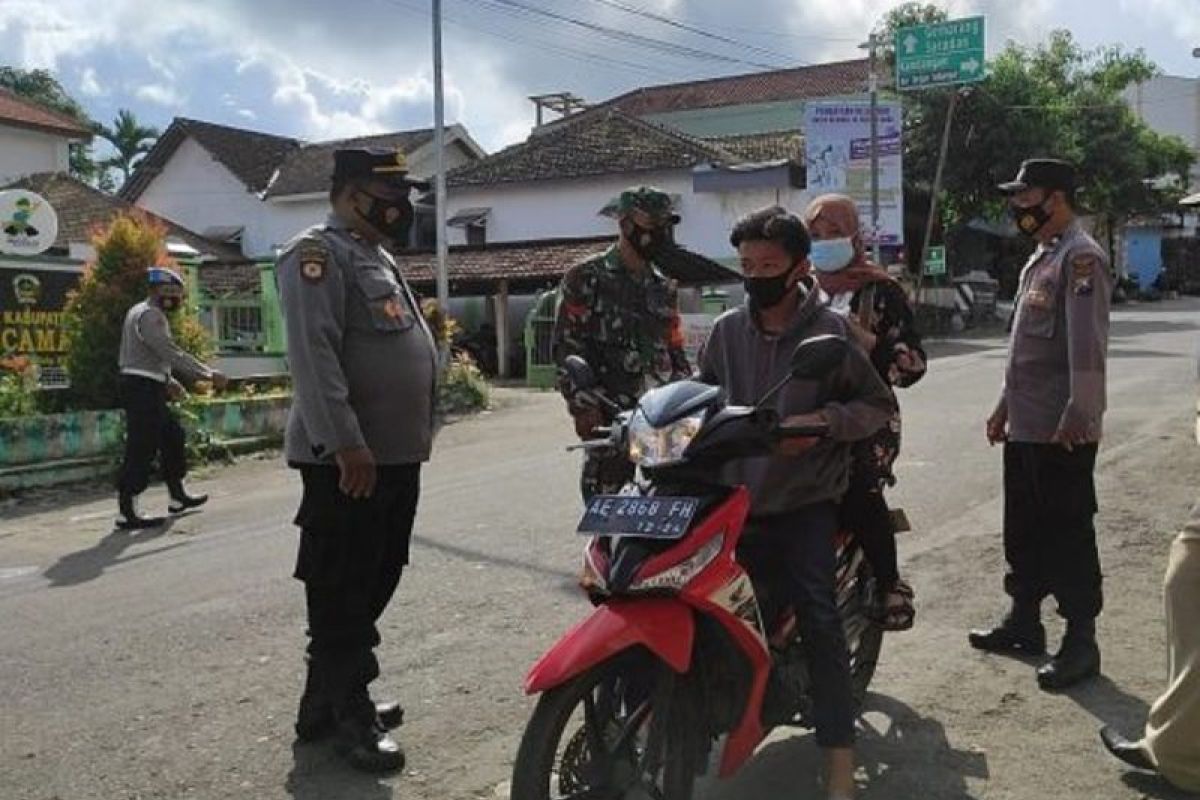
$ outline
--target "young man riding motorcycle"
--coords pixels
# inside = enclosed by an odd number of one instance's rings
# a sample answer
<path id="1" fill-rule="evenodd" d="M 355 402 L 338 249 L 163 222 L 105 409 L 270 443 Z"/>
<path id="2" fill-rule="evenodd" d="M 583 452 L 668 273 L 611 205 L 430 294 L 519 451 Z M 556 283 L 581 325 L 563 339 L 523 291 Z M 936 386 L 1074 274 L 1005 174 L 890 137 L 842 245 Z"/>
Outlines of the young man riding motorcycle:
<path id="1" fill-rule="evenodd" d="M 793 380 L 775 397 L 774 408 L 786 426 L 826 425 L 826 437 L 785 440 L 774 456 L 735 461 L 729 480 L 747 485 L 751 493 L 751 513 L 738 558 L 755 574 L 775 586 L 795 605 L 812 677 L 817 744 L 825 749 L 829 798 L 850 798 L 854 789 L 854 713 L 847 646 L 835 598 L 835 536 L 838 516 L 837 504 L 848 487 L 851 443 L 866 438 L 887 423 L 894 411 L 892 396 L 861 348 L 853 346 L 843 362 L 821 380 Z M 776 206 L 753 213 L 737 222 L 730 239 L 740 256 L 747 295 L 747 305 L 720 316 L 700 356 L 700 380 L 724 387 L 730 404 L 752 404 L 789 373 L 791 354 L 800 340 L 825 333 L 849 337 L 844 320 L 826 307 L 826 300 L 809 273 L 810 236 L 799 218 Z"/>

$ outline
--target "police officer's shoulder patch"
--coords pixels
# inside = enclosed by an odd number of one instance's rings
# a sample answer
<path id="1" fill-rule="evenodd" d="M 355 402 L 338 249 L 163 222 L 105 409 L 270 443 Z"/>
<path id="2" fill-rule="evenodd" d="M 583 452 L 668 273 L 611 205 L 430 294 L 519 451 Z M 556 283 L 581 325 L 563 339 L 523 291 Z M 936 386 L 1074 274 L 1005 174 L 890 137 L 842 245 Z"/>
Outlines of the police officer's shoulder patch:
<path id="1" fill-rule="evenodd" d="M 301 275 L 305 280 L 311 283 L 319 283 L 324 279 L 327 273 L 330 256 L 329 250 L 324 241 L 317 237 L 310 236 L 305 238 L 296 245 L 296 256 Z"/>
<path id="2" fill-rule="evenodd" d="M 1072 256 L 1070 260 L 1072 292 L 1077 295 L 1087 295 L 1092 293 L 1095 281 L 1095 277 L 1101 267 L 1099 258 L 1096 254 L 1089 252 L 1084 252 Z"/>

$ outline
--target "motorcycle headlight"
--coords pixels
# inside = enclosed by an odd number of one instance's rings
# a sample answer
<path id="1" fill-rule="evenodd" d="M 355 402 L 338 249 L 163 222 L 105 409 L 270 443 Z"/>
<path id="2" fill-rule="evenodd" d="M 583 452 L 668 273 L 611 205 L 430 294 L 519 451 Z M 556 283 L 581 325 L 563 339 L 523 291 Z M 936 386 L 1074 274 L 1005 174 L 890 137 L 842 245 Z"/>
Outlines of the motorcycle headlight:
<path id="1" fill-rule="evenodd" d="M 663 591 L 678 591 L 684 587 L 713 562 L 721 552 L 724 544 L 724 534 L 719 534 L 682 562 L 661 572 L 635 582 L 630 587 L 630 592 Z"/>
<path id="2" fill-rule="evenodd" d="M 628 427 L 629 457 L 631 461 L 644 467 L 658 467 L 681 461 L 685 450 L 698 433 L 703 424 L 704 411 L 680 419 L 660 428 L 653 428 L 643 412 L 639 411 L 633 415 Z"/>

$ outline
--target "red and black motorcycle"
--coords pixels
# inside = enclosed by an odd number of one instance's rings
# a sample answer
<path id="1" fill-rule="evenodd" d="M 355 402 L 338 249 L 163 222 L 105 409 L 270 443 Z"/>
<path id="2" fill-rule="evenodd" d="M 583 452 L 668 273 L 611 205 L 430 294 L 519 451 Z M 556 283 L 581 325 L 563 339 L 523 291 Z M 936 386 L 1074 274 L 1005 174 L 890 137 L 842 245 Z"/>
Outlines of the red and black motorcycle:
<path id="1" fill-rule="evenodd" d="M 578 532 L 588 536 L 581 583 L 596 607 L 592 614 L 565 634 L 530 670 L 525 691 L 542 694 L 523 736 L 513 771 L 511 800 L 689 800 L 696 777 L 707 771 L 715 743 L 720 747 L 718 774 L 724 778 L 739 770 L 774 726 L 811 726 L 810 682 L 793 608 L 771 600 L 769 588 L 757 586 L 735 556 L 749 509 L 749 491 L 719 482 L 720 467 L 734 459 L 770 454 L 782 437 L 823 435 L 823 428 L 784 428 L 768 404 L 788 380 L 816 380 L 840 363 L 849 345 L 837 336 L 821 336 L 803 341 L 793 353 L 791 375 L 750 408 L 726 405 L 720 388 L 693 381 L 680 381 L 648 392 L 634 411 L 618 413 L 606 439 L 579 446 L 624 448 L 642 474 L 619 494 L 596 496 L 588 505 Z M 848 645 L 856 701 L 861 702 L 875 669 L 883 632 L 870 616 L 875 581 L 852 534 L 838 533 L 837 593 Z M 597 383 L 586 363 L 573 356 L 564 367 L 577 387 L 587 393 Z M 606 404 L 601 394 L 591 391 L 595 403 Z"/>

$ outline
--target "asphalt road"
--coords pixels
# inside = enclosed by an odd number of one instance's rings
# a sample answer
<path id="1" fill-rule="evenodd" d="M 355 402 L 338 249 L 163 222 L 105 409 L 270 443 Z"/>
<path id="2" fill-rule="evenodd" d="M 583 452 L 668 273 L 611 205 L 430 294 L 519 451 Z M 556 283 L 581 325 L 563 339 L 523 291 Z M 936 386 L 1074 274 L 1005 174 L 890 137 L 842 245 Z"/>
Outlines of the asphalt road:
<path id="1" fill-rule="evenodd" d="M 300 586 L 290 578 L 296 536 L 289 522 L 298 497 L 295 477 L 274 458 L 248 461 L 198 476 L 197 487 L 214 495 L 209 507 L 158 533 L 112 533 L 113 502 L 102 487 L 56 491 L 0 509 L 0 799 L 157 798 L 504 798 L 513 752 L 532 704 L 519 688 L 526 666 L 588 607 L 573 586 L 581 543 L 571 532 L 577 512 L 577 456 L 563 452 L 572 435 L 556 396 L 511 390 L 500 392 L 498 410 L 446 427 L 426 473 L 412 567 L 384 621 L 383 674 L 375 693 L 404 701 L 410 722 L 399 732 L 410 754 L 406 773 L 384 779 L 351 774 L 322 747 L 293 747 L 290 726 L 302 670 L 303 612 Z M 862 798 L 1095 798 L 1174 797 L 1156 783 L 1126 775 L 1099 751 L 1094 732 L 1101 719 L 1135 731 L 1165 676 L 1158 588 L 1169 538 L 1195 496 L 1198 458 L 1189 440 L 1194 407 L 1197 301 L 1123 308 L 1114 314 L 1107 440 L 1100 457 L 1101 537 L 1110 602 L 1101 626 L 1107 676 L 1067 696 L 1039 693 L 1029 664 L 975 654 L 965 645 L 965 628 L 988 621 L 1000 610 L 999 452 L 984 444 L 982 421 L 994 401 L 1003 365 L 1004 341 L 991 337 L 937 343 L 928 378 L 904 394 L 905 441 L 895 499 L 920 530 L 901 542 L 904 569 L 919 591 L 918 629 L 889 639 L 861 730 Z M 739 777 L 700 789 L 703 799 L 820 798 L 811 733 L 793 732 L 773 738 Z"/>

